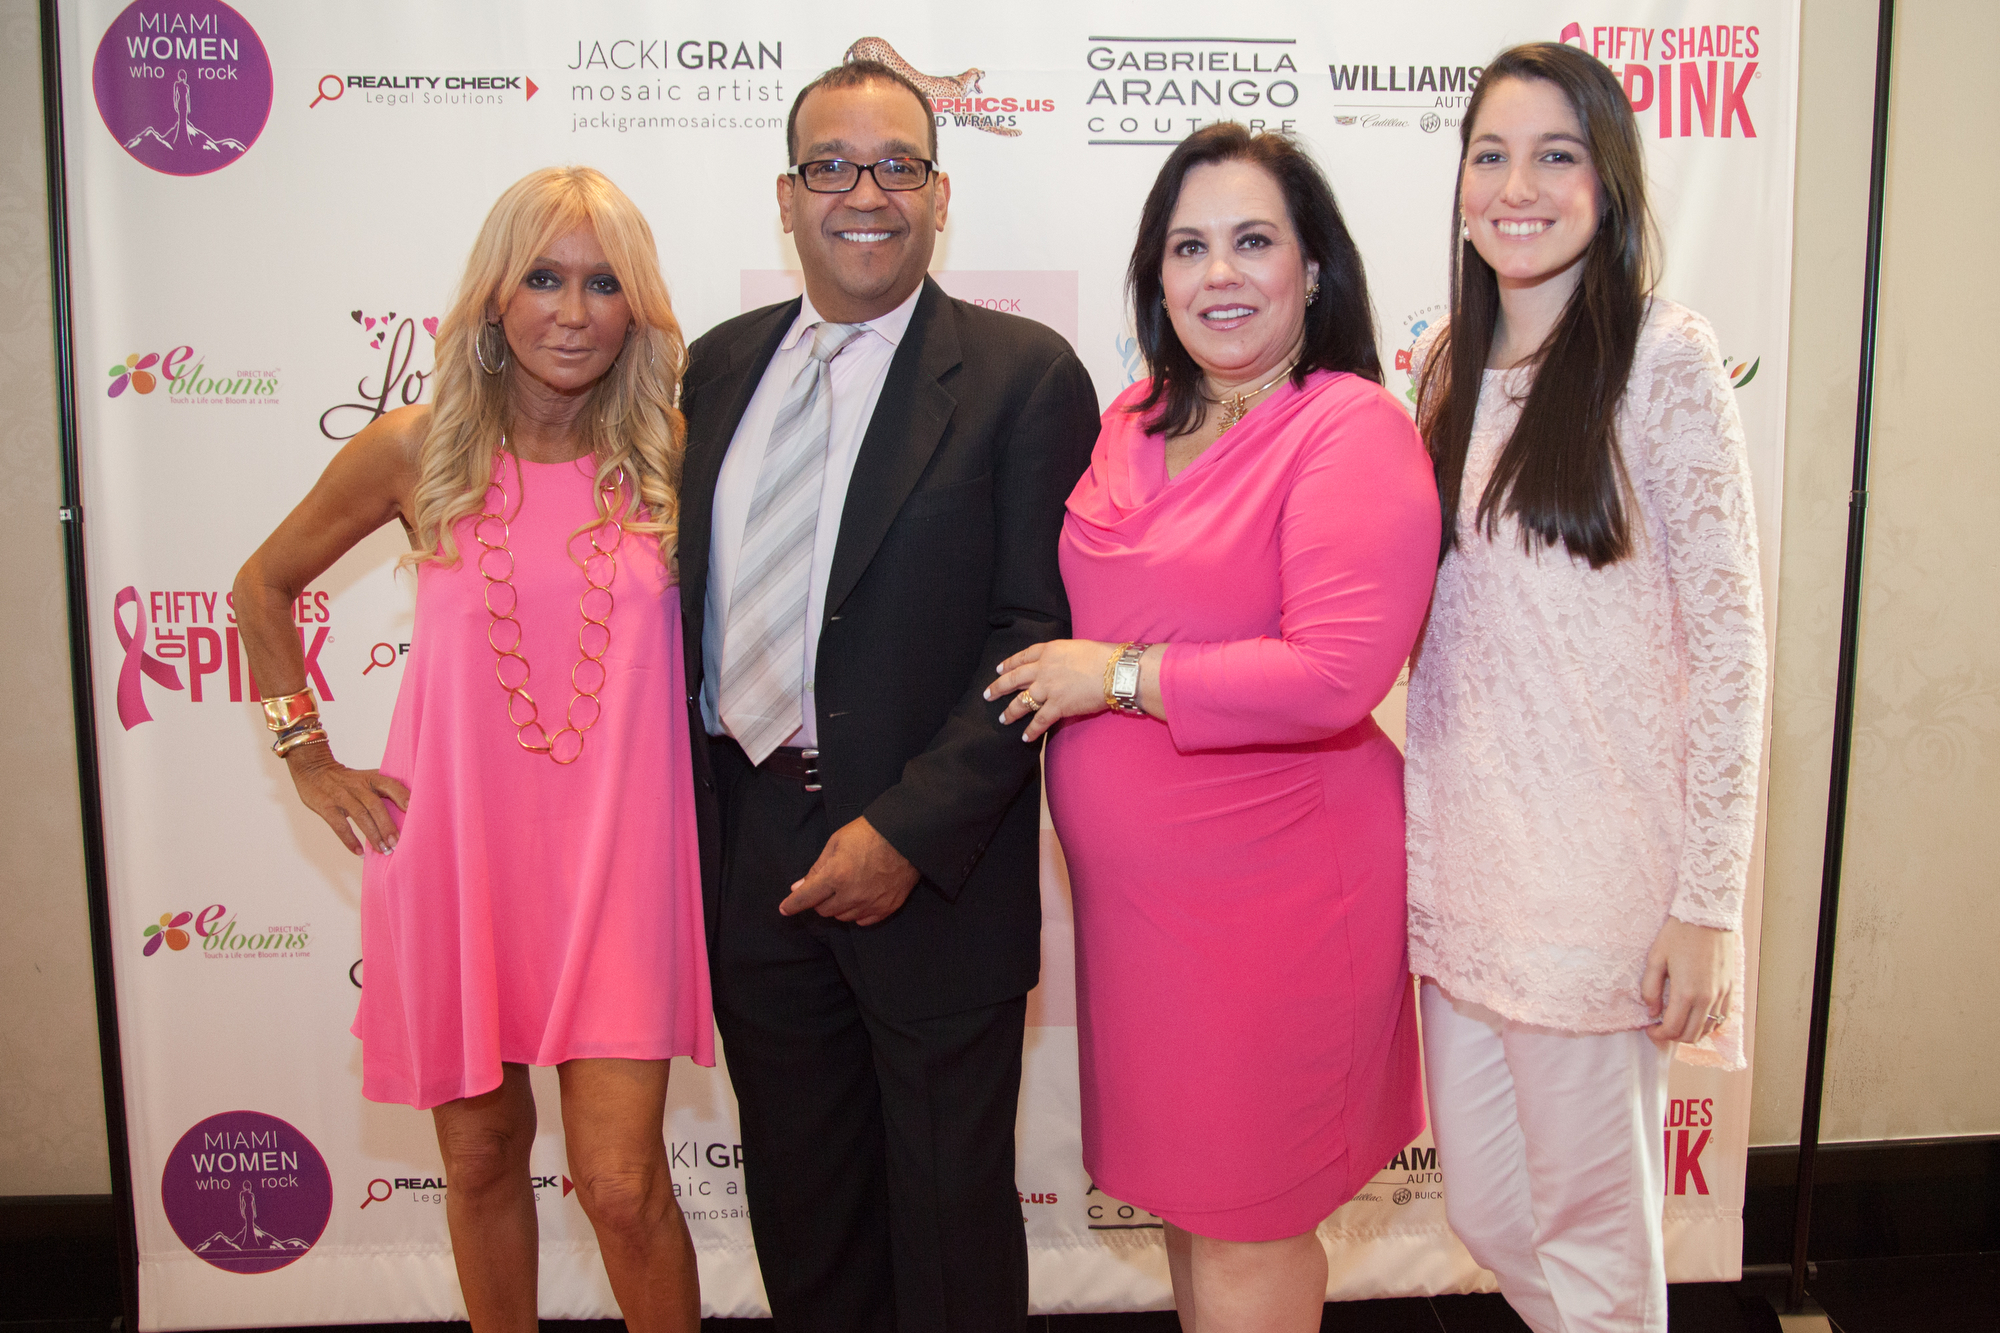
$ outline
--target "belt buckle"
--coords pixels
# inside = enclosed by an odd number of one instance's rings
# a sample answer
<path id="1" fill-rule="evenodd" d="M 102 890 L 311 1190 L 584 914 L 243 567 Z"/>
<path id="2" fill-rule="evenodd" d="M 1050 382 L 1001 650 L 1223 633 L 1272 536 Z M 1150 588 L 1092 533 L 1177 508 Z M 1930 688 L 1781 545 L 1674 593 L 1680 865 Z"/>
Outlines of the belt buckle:
<path id="1" fill-rule="evenodd" d="M 798 754 L 805 765 L 803 789 L 807 792 L 818 792 L 822 789 L 819 780 L 818 760 L 820 755 L 819 749 L 801 749 Z"/>

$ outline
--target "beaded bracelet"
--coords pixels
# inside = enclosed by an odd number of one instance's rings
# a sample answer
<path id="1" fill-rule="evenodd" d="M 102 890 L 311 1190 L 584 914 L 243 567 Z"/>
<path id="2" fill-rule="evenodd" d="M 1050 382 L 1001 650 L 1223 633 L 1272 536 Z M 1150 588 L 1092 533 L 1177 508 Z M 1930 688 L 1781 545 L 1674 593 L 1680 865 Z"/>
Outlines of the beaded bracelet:
<path id="1" fill-rule="evenodd" d="M 310 743 L 327 741 L 328 737 L 316 714 L 303 720 L 301 724 L 282 733 L 272 746 L 273 752 L 281 758 L 287 755 L 293 750 Z"/>

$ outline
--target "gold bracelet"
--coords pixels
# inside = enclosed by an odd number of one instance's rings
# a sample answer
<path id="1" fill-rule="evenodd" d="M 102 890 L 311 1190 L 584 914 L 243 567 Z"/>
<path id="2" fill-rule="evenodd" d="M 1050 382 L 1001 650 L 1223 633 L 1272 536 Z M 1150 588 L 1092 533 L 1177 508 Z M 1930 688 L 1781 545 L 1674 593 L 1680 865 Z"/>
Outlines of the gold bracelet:
<path id="1" fill-rule="evenodd" d="M 1130 642 L 1115 647 L 1107 660 L 1103 674 L 1102 683 L 1104 704 L 1107 709 L 1116 709 L 1120 706 L 1113 693 L 1113 675 L 1115 667 L 1125 650 L 1133 646 Z"/>
<path id="2" fill-rule="evenodd" d="M 323 728 L 316 725 L 306 729 L 286 734 L 272 745 L 273 752 L 282 758 L 293 750 L 311 743 L 328 741 L 327 733 Z"/>
<path id="3" fill-rule="evenodd" d="M 281 742 L 294 735 L 322 727 L 320 715 L 315 712 L 306 714 L 276 733 L 277 741 Z"/>
<path id="4" fill-rule="evenodd" d="M 268 729 L 274 732 L 281 732 L 304 718 L 318 713 L 319 702 L 309 686 L 293 694 L 260 699 Z"/>

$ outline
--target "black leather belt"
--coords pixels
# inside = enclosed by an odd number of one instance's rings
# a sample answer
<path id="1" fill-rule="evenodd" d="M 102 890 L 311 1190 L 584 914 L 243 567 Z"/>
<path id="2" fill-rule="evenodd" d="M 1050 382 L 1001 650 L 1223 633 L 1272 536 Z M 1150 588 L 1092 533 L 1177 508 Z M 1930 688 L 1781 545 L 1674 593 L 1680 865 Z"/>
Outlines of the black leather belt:
<path id="1" fill-rule="evenodd" d="M 802 782 L 805 792 L 821 791 L 819 763 L 820 751 L 813 748 L 781 747 L 771 753 L 759 767 L 763 771 Z"/>

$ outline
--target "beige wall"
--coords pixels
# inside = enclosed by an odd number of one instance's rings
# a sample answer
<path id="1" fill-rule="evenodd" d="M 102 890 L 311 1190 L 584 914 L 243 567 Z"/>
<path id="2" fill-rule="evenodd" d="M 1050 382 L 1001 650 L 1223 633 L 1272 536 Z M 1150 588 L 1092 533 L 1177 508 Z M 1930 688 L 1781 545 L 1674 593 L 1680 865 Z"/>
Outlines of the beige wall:
<path id="1" fill-rule="evenodd" d="M 2000 36 L 2000 8 L 1985 0 L 1907 0 L 1898 6 L 1856 730 L 1822 1138 L 1844 1140 L 2000 1132 L 2000 1030 L 1990 958 L 2000 927 L 2000 589 L 1981 514 L 2000 490 L 2000 456 L 1981 389 L 2000 349 L 1988 303 L 2000 297 L 1989 227 L 1999 200 L 1989 136 L 2000 106 L 2000 81 L 1983 55 Z M 1796 1142 L 1822 854 L 1856 386 L 1876 4 L 1851 0 L 1806 0 L 1784 534 L 1753 1142 Z"/>
<path id="2" fill-rule="evenodd" d="M 2000 487 L 2000 457 L 1973 393 L 2000 350 L 1981 300 L 1997 295 L 1992 246 L 1975 230 L 1999 212 L 1988 135 L 2000 82 L 1982 56 L 2000 40 L 2000 8 L 1985 0 L 1903 0 L 1900 24 L 1876 418 L 1876 453 L 1854 786 L 1824 1133 L 1830 1140 L 2000 1131 L 2000 1026 L 1986 956 L 1999 941 L 2000 793 L 2000 583 L 1976 516 Z M 0 617 L 0 696 L 11 704 L 0 808 L 0 1028 L 0 1195 L 108 1190 L 77 823 L 59 540 L 35 5 L 0 0 L 0 286 L 0 372 L 13 387 L 0 406 Z M 1753 1143 L 1795 1141 L 1819 878 L 1855 392 L 1876 4 L 1869 0 L 1804 0 L 1789 414 Z"/>
<path id="3" fill-rule="evenodd" d="M 1919 0 L 1899 6 L 1876 390 L 1866 593 L 1863 608 L 1853 787 L 1826 1095 L 1826 1137 L 1857 1139 L 2000 1132 L 2000 1025 L 1992 955 L 2000 936 L 2000 577 L 1986 515 L 2000 491 L 2000 460 L 1986 378 L 2000 361 L 2000 269 L 1991 232 L 2000 200 L 1991 135 L 2000 113 L 2000 84 L 1989 56 L 2000 38 L 2000 7 L 1987 0 Z"/>
<path id="4" fill-rule="evenodd" d="M 0 1072 L 0 1195 L 109 1192 L 109 1182 L 80 839 L 68 664 L 66 603 L 57 510 L 61 498 L 56 433 L 37 6 L 24 0 L 0 0 L 0 309 L 0 382 L 12 387 L 0 398 L 0 611 L 0 698 L 6 701 L 4 764 L 0 764 Z"/>

